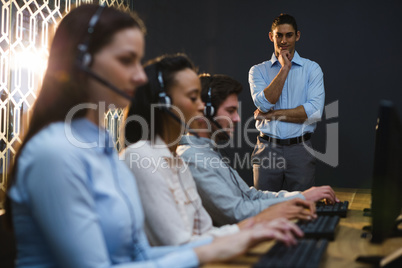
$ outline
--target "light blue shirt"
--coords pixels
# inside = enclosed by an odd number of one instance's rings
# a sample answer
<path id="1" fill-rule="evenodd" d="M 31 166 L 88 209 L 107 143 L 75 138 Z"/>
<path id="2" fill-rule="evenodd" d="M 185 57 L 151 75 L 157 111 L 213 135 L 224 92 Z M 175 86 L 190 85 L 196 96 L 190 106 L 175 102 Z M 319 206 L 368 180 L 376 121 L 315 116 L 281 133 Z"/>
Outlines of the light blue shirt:
<path id="1" fill-rule="evenodd" d="M 249 81 L 252 98 L 256 107 L 263 112 L 267 112 L 271 109 L 277 110 L 282 109 L 293 109 L 303 104 L 308 119 L 304 124 L 296 123 L 292 123 L 274 120 L 256 120 L 256 128 L 264 134 L 275 138 L 286 139 L 300 136 L 308 132 L 314 132 L 316 126 L 316 122 L 320 120 L 323 112 L 325 97 L 323 77 L 323 72 L 318 64 L 310 60 L 303 58 L 302 59 L 296 51 L 292 60 L 292 66 L 289 72 L 280 97 L 276 104 L 271 103 L 265 98 L 264 90 L 272 81 L 280 71 L 281 65 L 274 53 L 272 54 L 271 60 L 252 66 L 249 72 Z"/>
<path id="2" fill-rule="evenodd" d="M 196 182 L 199 195 L 201 196 L 203 205 L 211 216 L 215 225 L 219 226 L 227 224 L 232 224 L 256 215 L 268 207 L 294 198 L 306 199 L 300 192 L 288 192 L 283 190 L 278 192 L 262 191 L 248 186 L 236 171 L 229 165 L 218 151 L 215 144 L 212 140 L 205 138 L 188 135 L 181 138 L 180 145 L 177 149 L 177 154 L 187 163 Z"/>
<path id="3" fill-rule="evenodd" d="M 208 243 L 213 239 L 207 239 L 180 247 L 150 247 L 144 232 L 144 217 L 134 177 L 124 163 L 118 159 L 110 137 L 107 132 L 84 118 L 73 121 L 71 128 L 63 122 L 51 124 L 33 137 L 24 148 L 18 162 L 17 179 L 9 193 L 12 203 L 13 221 L 17 244 L 17 267 L 167 267 L 193 267 L 199 264 L 197 257 L 192 247 Z"/>

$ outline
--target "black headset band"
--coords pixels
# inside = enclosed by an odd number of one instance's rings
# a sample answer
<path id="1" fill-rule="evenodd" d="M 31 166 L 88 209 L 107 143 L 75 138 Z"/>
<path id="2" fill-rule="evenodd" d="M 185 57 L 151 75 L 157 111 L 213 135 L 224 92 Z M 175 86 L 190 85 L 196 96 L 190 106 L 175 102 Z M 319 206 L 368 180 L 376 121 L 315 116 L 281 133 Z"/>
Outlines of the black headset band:
<path id="1" fill-rule="evenodd" d="M 98 22 L 103 11 L 105 7 L 106 6 L 100 5 L 98 9 L 96 11 L 92 16 L 89 21 L 87 32 L 83 42 L 78 45 L 79 54 L 78 57 L 78 62 L 80 65 L 87 66 L 89 65 L 90 61 L 89 45 L 94 29 Z"/>

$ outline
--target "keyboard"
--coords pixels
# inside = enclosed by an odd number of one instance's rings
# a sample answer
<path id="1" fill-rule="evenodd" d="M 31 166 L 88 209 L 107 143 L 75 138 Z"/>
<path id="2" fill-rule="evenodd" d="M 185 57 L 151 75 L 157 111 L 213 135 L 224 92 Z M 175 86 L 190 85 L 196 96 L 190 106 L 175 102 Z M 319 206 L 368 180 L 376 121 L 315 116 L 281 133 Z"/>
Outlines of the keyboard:
<path id="1" fill-rule="evenodd" d="M 335 235 L 335 231 L 340 219 L 340 216 L 318 216 L 317 218 L 311 221 L 298 221 L 297 224 L 304 233 L 304 238 L 310 238 L 317 239 L 322 238 L 330 240 L 334 240 Z"/>
<path id="2" fill-rule="evenodd" d="M 346 218 L 347 214 L 349 203 L 348 201 L 343 201 L 345 202 L 340 202 L 333 204 L 325 204 L 325 202 L 316 202 L 316 211 L 317 215 L 336 215 L 344 218 L 345 216 Z"/>
<path id="3" fill-rule="evenodd" d="M 253 267 L 256 268 L 290 268 L 301 267 L 318 268 L 322 257 L 326 249 L 328 244 L 328 240 L 322 239 L 318 240 L 312 239 L 300 239 L 297 245 L 289 247 L 281 243 L 276 243 L 270 250 L 265 253 Z"/>

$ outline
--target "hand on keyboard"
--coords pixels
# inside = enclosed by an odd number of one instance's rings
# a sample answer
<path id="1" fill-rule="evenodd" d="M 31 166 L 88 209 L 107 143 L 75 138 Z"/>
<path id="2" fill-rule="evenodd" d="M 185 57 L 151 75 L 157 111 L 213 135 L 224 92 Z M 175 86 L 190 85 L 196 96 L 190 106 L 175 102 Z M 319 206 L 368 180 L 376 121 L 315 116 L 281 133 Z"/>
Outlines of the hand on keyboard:
<path id="1" fill-rule="evenodd" d="M 201 264 L 211 262 L 218 262 L 227 260 L 236 256 L 242 254 L 250 248 L 261 242 L 274 239 L 280 242 L 284 247 L 297 245 L 296 237 L 299 237 L 303 234 L 299 228 L 293 223 L 283 218 L 279 218 L 267 223 L 256 224 L 240 231 L 234 234 L 218 237 L 216 238 L 209 244 L 198 247 L 194 249 L 199 259 Z"/>
<path id="2" fill-rule="evenodd" d="M 331 203 L 335 203 L 340 201 L 339 200 L 336 196 L 334 191 L 333 190 L 330 186 L 321 186 L 319 187 L 312 187 L 307 190 L 302 192 L 302 193 L 306 199 L 307 200 L 311 201 L 316 202 L 320 200 L 325 199 Z"/>
<path id="3" fill-rule="evenodd" d="M 279 218 L 269 222 L 261 224 L 260 225 L 261 231 L 263 232 L 267 231 L 264 229 L 270 229 L 275 232 L 275 234 L 273 238 L 277 240 L 282 242 L 288 246 L 297 244 L 296 243 L 296 238 L 301 238 L 304 234 L 298 226 L 294 223 L 284 218 Z M 259 225 L 259 224 L 256 224 L 256 226 Z"/>
<path id="4" fill-rule="evenodd" d="M 278 218 L 294 219 L 309 220 L 316 218 L 316 210 L 314 202 L 303 200 L 299 198 L 296 198 L 291 200 L 285 201 L 271 206 L 261 212 L 255 216 L 255 221 L 260 222 L 269 221 Z"/>

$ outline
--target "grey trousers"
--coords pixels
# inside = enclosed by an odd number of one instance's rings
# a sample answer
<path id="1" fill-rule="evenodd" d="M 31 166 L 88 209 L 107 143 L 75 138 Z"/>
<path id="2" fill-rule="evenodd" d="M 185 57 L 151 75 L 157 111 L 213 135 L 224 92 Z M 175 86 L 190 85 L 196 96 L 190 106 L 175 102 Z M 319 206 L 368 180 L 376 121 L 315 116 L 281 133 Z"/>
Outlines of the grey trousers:
<path id="1" fill-rule="evenodd" d="M 292 191 L 303 191 L 315 185 L 315 171 L 316 161 L 315 157 L 308 152 L 304 146 L 312 147 L 310 140 L 302 143 L 291 145 L 277 145 L 279 144 L 269 142 L 259 136 L 257 138 L 257 143 L 252 154 L 253 171 L 254 179 L 254 186 L 258 189 L 262 190 L 277 191 L 283 190 Z"/>

